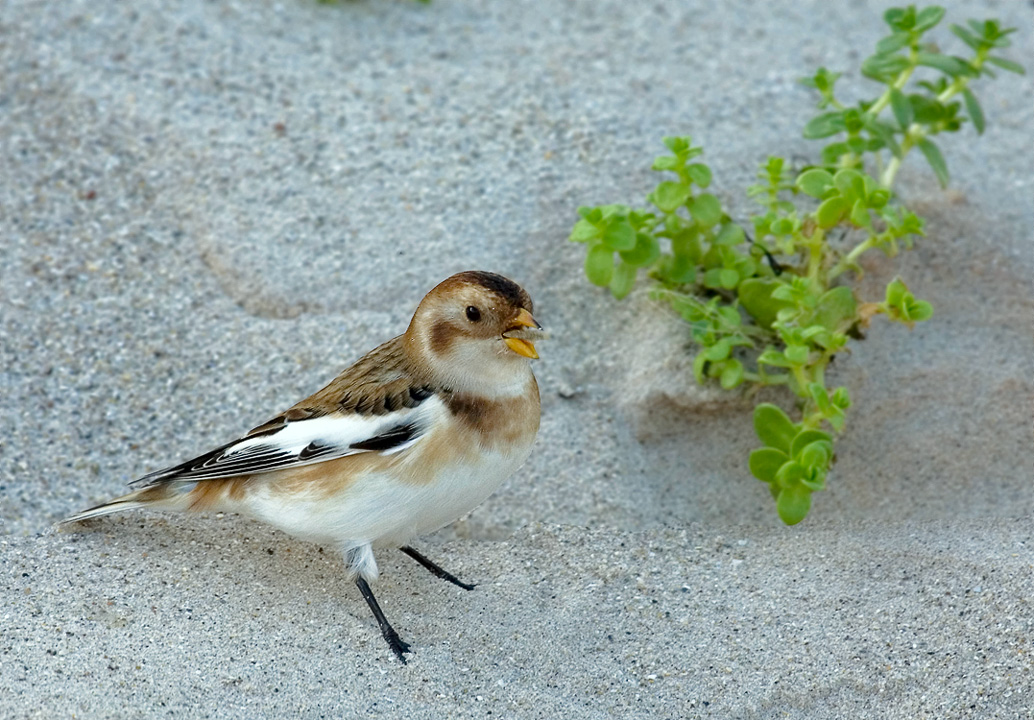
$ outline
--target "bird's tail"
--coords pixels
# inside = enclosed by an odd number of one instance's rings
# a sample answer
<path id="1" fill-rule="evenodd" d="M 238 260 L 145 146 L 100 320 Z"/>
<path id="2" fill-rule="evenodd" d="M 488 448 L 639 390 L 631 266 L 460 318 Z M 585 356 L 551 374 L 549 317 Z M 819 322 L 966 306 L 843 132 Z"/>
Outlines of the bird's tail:
<path id="1" fill-rule="evenodd" d="M 174 484 L 164 484 L 145 488 L 129 493 L 97 506 L 82 511 L 59 521 L 56 525 L 63 525 L 77 522 L 118 512 L 146 507 L 157 509 L 182 510 L 184 503 L 184 492 Z"/>

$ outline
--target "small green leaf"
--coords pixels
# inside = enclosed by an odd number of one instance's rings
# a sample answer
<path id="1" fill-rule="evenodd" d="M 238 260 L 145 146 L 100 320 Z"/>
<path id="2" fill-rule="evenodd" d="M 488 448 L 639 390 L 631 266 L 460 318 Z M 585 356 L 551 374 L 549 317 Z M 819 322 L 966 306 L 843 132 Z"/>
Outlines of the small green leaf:
<path id="1" fill-rule="evenodd" d="M 661 267 L 660 271 L 665 279 L 671 283 L 680 284 L 687 284 L 696 282 L 697 276 L 697 266 L 694 260 L 690 257 L 677 255 L 673 257 L 667 256 L 661 258 Z"/>
<path id="2" fill-rule="evenodd" d="M 701 228 L 710 228 L 717 224 L 722 218 L 722 212 L 720 203 L 717 198 L 713 195 L 705 193 L 692 198 L 688 201 L 687 206 L 692 216 Z"/>
<path id="3" fill-rule="evenodd" d="M 703 352 L 708 361 L 715 362 L 722 361 L 729 357 L 732 349 L 732 341 L 728 338 L 722 338 L 706 349 Z"/>
<path id="4" fill-rule="evenodd" d="M 826 146 L 822 151 L 822 156 L 824 164 L 832 166 L 838 164 L 843 156 L 850 151 L 846 142 L 835 142 Z"/>
<path id="5" fill-rule="evenodd" d="M 740 280 L 739 274 L 734 268 L 722 268 L 719 272 L 719 284 L 724 288 L 730 290 L 736 288 Z"/>
<path id="6" fill-rule="evenodd" d="M 665 146 L 672 152 L 677 155 L 686 151 L 691 147 L 691 140 L 689 136 L 667 136 L 661 139 Z"/>
<path id="7" fill-rule="evenodd" d="M 791 306 L 794 304 L 797 297 L 797 293 L 795 287 L 785 282 L 779 282 L 772 292 L 772 298 L 779 301 L 785 301 Z"/>
<path id="8" fill-rule="evenodd" d="M 895 157 L 903 158 L 904 154 L 894 135 L 895 135 L 896 128 L 887 123 L 882 122 L 875 118 L 866 117 L 866 128 L 871 132 L 874 137 L 870 142 L 870 149 L 875 152 L 880 149 L 879 143 L 888 148 Z"/>
<path id="9" fill-rule="evenodd" d="M 802 485 L 807 488 L 813 491 L 818 491 L 826 489 L 824 472 L 815 472 L 802 480 Z"/>
<path id="10" fill-rule="evenodd" d="M 954 24 L 950 26 L 952 32 L 966 43 L 969 47 L 975 51 L 979 51 L 980 47 L 980 40 L 966 29 L 958 25 Z"/>
<path id="11" fill-rule="evenodd" d="M 583 219 L 578 221 L 573 228 L 569 238 L 570 241 L 577 242 L 586 242 L 600 236 L 601 232 L 596 225 Z"/>
<path id="12" fill-rule="evenodd" d="M 644 230 L 644 228 L 653 227 L 657 218 L 655 214 L 645 211 L 629 210 L 628 217 L 630 223 L 637 232 Z"/>
<path id="13" fill-rule="evenodd" d="M 666 181 L 659 184 L 649 198 L 658 208 L 664 212 L 669 213 L 673 212 L 684 203 L 690 197 L 691 191 L 688 185 L 680 182 Z"/>
<path id="14" fill-rule="evenodd" d="M 920 65 L 934 68 L 953 78 L 968 74 L 968 70 L 966 65 L 958 59 L 938 53 L 919 52 L 917 58 L 917 64 Z"/>
<path id="15" fill-rule="evenodd" d="M 958 25 L 954 24 L 950 25 L 950 30 L 967 44 L 972 49 L 979 52 L 982 42 L 981 37 L 983 33 L 978 24 L 974 24 L 971 20 L 970 22 L 971 30 Z M 977 34 L 973 34 L 972 30 L 976 30 Z"/>
<path id="16" fill-rule="evenodd" d="M 703 282 L 704 286 L 710 289 L 718 289 L 722 287 L 721 278 L 721 273 L 724 268 L 712 268 L 705 271 Z"/>
<path id="17" fill-rule="evenodd" d="M 742 319 L 737 308 L 729 305 L 722 305 L 717 308 L 717 314 L 726 325 L 732 327 L 739 327 L 742 323 Z M 748 344 L 750 343 L 739 342 L 733 344 Z"/>
<path id="18" fill-rule="evenodd" d="M 602 236 L 603 243 L 608 246 L 611 250 L 622 251 L 632 250 L 636 243 L 636 233 L 626 218 L 616 218 L 610 220 Z"/>
<path id="19" fill-rule="evenodd" d="M 871 79 L 881 82 L 891 82 L 902 72 L 910 67 L 910 61 L 902 55 L 873 55 L 863 61 L 861 68 L 862 74 Z"/>
<path id="20" fill-rule="evenodd" d="M 685 257 L 691 259 L 694 264 L 699 260 L 701 253 L 701 248 L 699 240 L 699 234 L 695 227 L 687 229 L 680 229 L 674 232 L 668 232 L 668 236 L 671 240 L 671 246 L 673 254 L 678 257 Z M 670 218 L 679 216 L 667 216 Z"/>
<path id="21" fill-rule="evenodd" d="M 903 299 L 908 292 L 908 289 L 904 282 L 898 278 L 894 278 L 887 286 L 885 293 L 885 301 L 888 306 L 893 307 L 900 307 Z"/>
<path id="22" fill-rule="evenodd" d="M 806 468 L 810 468 L 819 471 L 823 474 L 828 470 L 831 456 L 831 444 L 827 441 L 816 441 L 805 446 L 797 456 L 801 464 Z"/>
<path id="23" fill-rule="evenodd" d="M 914 120 L 914 113 L 911 103 L 905 94 L 896 88 L 892 87 L 890 91 L 890 97 L 892 110 L 901 130 L 907 130 Z"/>
<path id="24" fill-rule="evenodd" d="M 652 166 L 652 169 L 658 171 L 677 171 L 680 166 L 679 158 L 672 156 L 659 156 L 654 159 Z"/>
<path id="25" fill-rule="evenodd" d="M 707 188 L 710 184 L 712 180 L 712 174 L 709 168 L 703 164 L 696 163 L 686 167 L 686 171 L 691 180 L 701 188 Z"/>
<path id="26" fill-rule="evenodd" d="M 922 321 L 929 320 L 933 315 L 933 308 L 932 304 L 926 301 L 918 300 L 910 309 L 910 316 L 913 321 L 921 322 Z"/>
<path id="27" fill-rule="evenodd" d="M 794 365 L 788 360 L 782 352 L 770 348 L 764 351 L 758 358 L 758 363 L 778 367 L 790 368 Z"/>
<path id="28" fill-rule="evenodd" d="M 849 151 L 857 155 L 861 155 L 868 151 L 870 144 L 865 138 L 858 136 L 854 137 L 850 137 L 846 142 Z"/>
<path id="29" fill-rule="evenodd" d="M 831 401 L 834 405 L 842 410 L 850 408 L 851 403 L 849 393 L 846 387 L 838 387 L 833 393 L 831 397 Z"/>
<path id="30" fill-rule="evenodd" d="M 858 227 L 871 227 L 871 219 L 865 199 L 860 198 L 854 202 L 850 216 L 851 222 Z"/>
<path id="31" fill-rule="evenodd" d="M 916 31 L 923 32 L 932 28 L 940 22 L 945 13 L 945 8 L 937 6 L 930 6 L 922 9 L 917 14 L 914 28 Z"/>
<path id="32" fill-rule="evenodd" d="M 808 362 L 810 351 L 809 347 L 805 345 L 788 345 L 783 353 L 787 360 L 793 365 L 803 365 Z"/>
<path id="33" fill-rule="evenodd" d="M 634 286 L 637 275 L 637 268 L 627 263 L 620 263 L 615 269 L 609 285 L 612 295 L 619 300 L 624 298 L 630 293 Z"/>
<path id="34" fill-rule="evenodd" d="M 842 432 L 846 421 L 844 414 L 837 408 L 830 408 L 829 414 L 827 415 L 826 419 L 837 432 Z"/>
<path id="35" fill-rule="evenodd" d="M 658 240 L 651 234 L 643 232 L 639 232 L 636 237 L 636 245 L 632 250 L 620 252 L 620 256 L 624 262 L 637 268 L 653 264 L 660 255 L 660 248 Z"/>
<path id="36" fill-rule="evenodd" d="M 890 198 L 890 191 L 880 188 L 875 188 L 868 194 L 868 207 L 878 211 L 886 205 Z"/>
<path id="37" fill-rule="evenodd" d="M 983 134 L 985 127 L 985 118 L 981 106 L 976 97 L 969 88 L 965 88 L 962 92 L 967 112 L 978 134 Z"/>
<path id="38" fill-rule="evenodd" d="M 816 430 L 804 430 L 795 437 L 792 443 L 790 453 L 790 457 L 798 457 L 805 448 L 810 445 L 817 442 L 825 442 L 832 448 L 832 437 L 828 434 L 822 431 Z"/>
<path id="39" fill-rule="evenodd" d="M 783 465 L 777 472 L 776 477 L 776 482 L 783 488 L 798 486 L 805 478 L 808 474 L 805 468 L 798 462 L 791 460 Z"/>
<path id="40" fill-rule="evenodd" d="M 799 328 L 795 330 L 803 341 L 812 340 L 827 333 L 822 326 L 816 325 L 809 325 L 801 329 Z M 792 332 L 792 329 L 787 329 L 783 335 Z"/>
<path id="41" fill-rule="evenodd" d="M 845 126 L 842 112 L 828 112 L 812 118 L 806 125 L 803 131 L 803 137 L 807 139 L 818 139 L 828 137 L 845 130 Z"/>
<path id="42" fill-rule="evenodd" d="M 734 267 L 741 279 L 749 278 L 757 274 L 759 265 L 755 259 L 749 256 L 740 256 L 735 262 Z"/>
<path id="43" fill-rule="evenodd" d="M 598 223 L 602 218 L 602 212 L 599 208 L 584 206 L 580 206 L 577 210 L 578 214 L 584 219 L 592 223 Z"/>
<path id="44" fill-rule="evenodd" d="M 833 185 L 833 176 L 826 170 L 817 168 L 808 170 L 801 174 L 797 179 L 797 186 L 806 194 L 815 198 L 821 198 Z"/>
<path id="45" fill-rule="evenodd" d="M 613 251 L 604 245 L 598 244 L 589 248 L 587 253 L 584 267 L 586 275 L 590 282 L 597 286 L 604 287 L 608 286 L 613 275 L 614 268 Z"/>
<path id="46" fill-rule="evenodd" d="M 744 378 L 744 369 L 742 364 L 739 360 L 733 359 L 726 363 L 720 375 L 720 384 L 722 388 L 728 390 L 736 387 L 742 383 Z"/>
<path id="47" fill-rule="evenodd" d="M 777 512 L 784 523 L 792 526 L 803 520 L 809 512 L 811 504 L 811 489 L 801 486 L 790 488 L 783 488 L 777 499 Z"/>
<path id="48" fill-rule="evenodd" d="M 911 37 L 909 33 L 905 32 L 897 32 L 878 41 L 876 47 L 876 53 L 882 55 L 892 53 L 910 45 Z"/>
<path id="49" fill-rule="evenodd" d="M 723 226 L 714 241 L 715 245 L 730 246 L 737 245 L 743 243 L 745 239 L 745 234 L 742 228 L 734 223 L 728 223 Z"/>
<path id="50" fill-rule="evenodd" d="M 627 217 L 629 210 L 628 206 L 621 204 L 607 204 L 597 208 L 601 214 L 601 218 L 605 220 L 612 221 Z M 591 221 L 593 218 L 586 218 Z"/>
<path id="51" fill-rule="evenodd" d="M 918 143 L 920 149 L 935 173 L 942 188 L 947 186 L 949 182 L 949 175 L 946 163 L 940 150 L 933 142 L 925 138 Z"/>
<path id="52" fill-rule="evenodd" d="M 816 221 L 820 228 L 827 229 L 833 227 L 839 223 L 850 206 L 849 201 L 842 196 L 836 195 L 825 200 L 815 212 Z"/>
<path id="53" fill-rule="evenodd" d="M 756 406 L 753 415 L 754 428 L 759 439 L 768 447 L 788 453 L 793 439 L 797 433 L 796 428 L 784 411 L 777 406 L 767 403 L 763 403 Z"/>
<path id="54" fill-rule="evenodd" d="M 759 326 L 769 328 L 776 319 L 776 315 L 780 309 L 792 307 L 792 303 L 781 300 L 777 300 L 772 297 L 773 290 L 782 285 L 781 281 L 758 278 L 749 278 L 740 283 L 737 290 L 739 300 L 741 305 L 756 321 Z"/>
<path id="55" fill-rule="evenodd" d="M 912 95 L 910 99 L 912 104 L 915 115 L 915 122 L 921 124 L 930 124 L 942 121 L 946 115 L 947 111 L 946 106 L 935 98 L 932 98 L 921 95 Z"/>
<path id="56" fill-rule="evenodd" d="M 821 296 L 816 309 L 811 318 L 809 323 L 820 325 L 831 332 L 845 331 L 849 326 L 853 325 L 857 315 L 857 301 L 851 288 L 846 286 L 839 286 L 828 291 Z"/>
<path id="57" fill-rule="evenodd" d="M 1025 70 L 1023 66 L 1015 62 L 996 56 L 991 56 L 987 58 L 987 62 L 991 63 L 1004 70 L 1021 75 L 1025 75 Z"/>
<path id="58" fill-rule="evenodd" d="M 803 85 L 817 89 L 824 94 L 831 93 L 836 81 L 843 74 L 839 73 L 833 73 L 824 67 L 820 67 L 814 76 L 802 78 L 798 81 Z"/>
<path id="59" fill-rule="evenodd" d="M 865 187 L 864 176 L 859 171 L 849 168 L 844 168 L 837 171 L 833 179 L 836 186 L 845 197 L 855 199 L 861 197 L 865 198 Z"/>
<path id="60" fill-rule="evenodd" d="M 915 11 L 914 6 L 907 8 L 891 8 L 886 11 L 883 16 L 884 21 L 893 29 L 897 31 L 910 30 L 914 25 L 914 19 Z"/>
<path id="61" fill-rule="evenodd" d="M 849 108 L 843 112 L 843 117 L 845 128 L 850 134 L 856 133 L 862 129 L 863 125 L 863 120 L 861 112 L 858 108 Z"/>
<path id="62" fill-rule="evenodd" d="M 751 450 L 749 458 L 749 467 L 751 472 L 758 480 L 771 483 L 775 481 L 776 475 L 783 464 L 789 461 L 789 457 L 778 449 L 768 447 Z"/>

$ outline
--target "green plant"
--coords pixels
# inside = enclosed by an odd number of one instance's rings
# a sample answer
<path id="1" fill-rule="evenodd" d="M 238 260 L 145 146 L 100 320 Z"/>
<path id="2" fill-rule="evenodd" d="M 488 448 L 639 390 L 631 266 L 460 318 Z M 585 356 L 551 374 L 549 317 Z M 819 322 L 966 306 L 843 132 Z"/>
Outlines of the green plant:
<path id="1" fill-rule="evenodd" d="M 819 162 L 797 173 L 780 157 L 769 157 L 748 193 L 761 207 L 744 225 L 734 221 L 708 189 L 713 175 L 688 137 L 664 138 L 669 154 L 654 159 L 653 170 L 672 174 L 646 197 L 652 208 L 638 209 L 618 204 L 582 208 L 569 240 L 587 245 L 584 270 L 591 283 L 608 288 L 617 300 L 629 295 L 643 270 L 653 281 L 650 297 L 669 304 L 689 325 L 692 338 L 700 346 L 692 367 L 698 382 L 716 381 L 725 389 L 784 385 L 797 396 L 801 419 L 795 422 L 776 405 L 765 403 L 756 406 L 753 423 L 763 446 L 750 454 L 750 472 L 770 487 L 780 518 L 789 525 L 801 521 L 810 510 L 812 492 L 823 489 L 834 459 L 833 434 L 843 432 L 851 401 L 846 387 L 827 388 L 825 371 L 832 359 L 878 315 L 910 326 L 933 316 L 931 304 L 915 298 L 901 279 L 891 280 L 881 301 L 862 302 L 845 280 L 861 274 L 858 258 L 874 248 L 892 257 L 923 234 L 924 221 L 899 203 L 891 190 L 902 162 L 917 147 L 944 186 L 950 181 L 946 161 L 932 137 L 959 130 L 968 120 L 980 134 L 985 130 L 985 116 L 969 85 L 994 67 L 1022 74 L 1022 67 L 994 53 L 1008 46 L 1011 31 L 990 20 L 950 28 L 972 51 L 968 58 L 942 54 L 922 39 L 945 15 L 941 7 L 889 9 L 883 18 L 892 30 L 861 65 L 861 74 L 885 87 L 875 99 L 845 107 L 834 94 L 840 74 L 821 68 L 803 83 L 818 90 L 820 112 L 804 127 L 804 137 L 827 140 Z M 916 79 L 917 70 L 932 77 Z"/>

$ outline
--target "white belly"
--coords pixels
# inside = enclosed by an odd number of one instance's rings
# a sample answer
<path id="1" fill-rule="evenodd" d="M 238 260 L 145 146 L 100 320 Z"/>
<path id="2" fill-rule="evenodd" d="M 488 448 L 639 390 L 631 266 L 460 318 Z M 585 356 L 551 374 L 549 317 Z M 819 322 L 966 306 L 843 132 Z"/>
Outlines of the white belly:
<path id="1" fill-rule="evenodd" d="M 367 544 L 378 546 L 402 546 L 418 535 L 432 532 L 456 520 L 479 505 L 527 460 L 534 438 L 526 446 L 511 448 L 509 453 L 480 452 L 477 462 L 464 461 L 443 466 L 431 479 L 420 482 L 400 481 L 396 474 L 388 472 L 369 472 L 360 477 L 342 493 L 330 496 L 300 495 L 285 496 L 262 487 L 254 488 L 246 502 L 248 513 L 294 536 L 315 542 L 332 543 L 344 551 Z"/>

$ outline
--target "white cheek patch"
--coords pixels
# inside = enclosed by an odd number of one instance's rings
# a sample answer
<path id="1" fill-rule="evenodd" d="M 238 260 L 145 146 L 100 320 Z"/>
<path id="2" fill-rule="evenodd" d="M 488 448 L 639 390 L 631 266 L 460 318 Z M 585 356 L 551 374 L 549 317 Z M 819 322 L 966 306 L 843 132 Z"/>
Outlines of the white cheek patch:
<path id="1" fill-rule="evenodd" d="M 488 399 L 497 399 L 520 396 L 527 392 L 532 376 L 529 360 L 516 354 L 506 346 L 501 337 L 453 344 L 446 355 L 434 357 L 430 362 L 435 372 L 451 390 L 478 395 Z"/>

